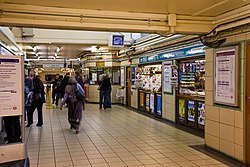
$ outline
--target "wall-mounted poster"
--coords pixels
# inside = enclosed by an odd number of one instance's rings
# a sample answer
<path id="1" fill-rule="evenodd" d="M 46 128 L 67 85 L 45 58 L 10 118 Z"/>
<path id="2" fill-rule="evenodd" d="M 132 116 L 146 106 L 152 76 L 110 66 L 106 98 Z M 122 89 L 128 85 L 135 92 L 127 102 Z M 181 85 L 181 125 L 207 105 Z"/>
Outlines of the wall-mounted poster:
<path id="1" fill-rule="evenodd" d="M 22 115 L 23 111 L 23 103 L 24 105 L 23 98 L 23 91 L 24 93 L 23 84 L 23 64 L 23 60 L 21 56 L 0 56 L 0 116 L 5 116 Z"/>
<path id="2" fill-rule="evenodd" d="M 172 93 L 172 87 L 171 83 L 172 71 L 171 67 L 172 65 L 172 61 L 165 61 L 167 62 L 163 62 L 163 83 L 164 87 L 163 85 L 164 91 L 166 93 Z"/>
<path id="3" fill-rule="evenodd" d="M 148 93 L 146 93 L 146 103 L 145 101 L 146 105 L 146 111 L 149 112 L 150 110 L 150 94 Z"/>
<path id="4" fill-rule="evenodd" d="M 237 107 L 238 105 L 238 88 L 239 90 L 238 84 L 238 80 L 239 76 L 238 71 L 239 73 L 238 66 L 238 46 L 233 46 L 231 47 L 226 47 L 218 49 L 215 50 L 215 65 L 214 69 L 215 75 L 215 90 L 214 95 L 215 95 L 214 99 L 215 103 Z"/>
<path id="5" fill-rule="evenodd" d="M 205 103 L 203 102 L 198 102 L 198 124 L 203 125 L 205 125 Z"/>
<path id="6" fill-rule="evenodd" d="M 157 94 L 156 97 L 156 115 L 158 116 L 162 116 L 162 95 L 161 94 Z"/>
<path id="7" fill-rule="evenodd" d="M 132 88 L 135 88 L 135 84 L 136 74 L 136 66 L 131 66 L 131 82 Z"/>
<path id="8" fill-rule="evenodd" d="M 153 114 L 155 110 L 155 101 L 154 103 L 155 99 L 154 93 L 151 93 L 150 96 L 150 112 Z"/>
<path id="9" fill-rule="evenodd" d="M 121 86 L 125 86 L 124 82 L 125 76 L 124 71 L 124 67 L 121 67 L 121 80 L 120 78 L 121 82 Z"/>
<path id="10" fill-rule="evenodd" d="M 183 99 L 179 99 L 179 120 L 180 122 L 184 122 L 185 120 L 185 100 Z"/>
<path id="11" fill-rule="evenodd" d="M 195 122 L 195 102 L 193 101 L 188 101 L 188 121 Z"/>

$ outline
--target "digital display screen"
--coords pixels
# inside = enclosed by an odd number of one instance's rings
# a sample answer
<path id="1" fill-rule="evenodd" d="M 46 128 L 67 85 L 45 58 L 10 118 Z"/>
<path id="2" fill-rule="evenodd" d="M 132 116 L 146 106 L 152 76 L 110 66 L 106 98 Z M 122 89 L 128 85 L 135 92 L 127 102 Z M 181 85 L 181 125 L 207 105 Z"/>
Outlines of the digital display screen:
<path id="1" fill-rule="evenodd" d="M 122 35 L 113 35 L 112 45 L 117 46 L 123 46 L 124 44 L 124 36 Z"/>

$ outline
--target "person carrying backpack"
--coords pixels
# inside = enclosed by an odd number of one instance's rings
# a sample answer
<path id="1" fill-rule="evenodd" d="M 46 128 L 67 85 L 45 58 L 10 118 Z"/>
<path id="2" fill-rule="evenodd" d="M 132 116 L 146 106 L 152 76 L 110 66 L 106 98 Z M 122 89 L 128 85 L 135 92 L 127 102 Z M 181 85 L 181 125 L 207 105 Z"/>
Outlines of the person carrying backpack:
<path id="1" fill-rule="evenodd" d="M 77 82 L 75 78 L 76 77 L 69 77 L 68 81 L 68 85 L 66 86 L 63 101 L 60 105 L 60 107 L 61 111 L 63 106 L 66 102 L 68 106 L 68 120 L 70 124 L 70 128 L 73 129 L 75 129 L 75 133 L 77 134 L 79 133 L 79 129 L 82 117 L 82 113 L 83 109 L 82 104 L 82 100 L 84 95 L 84 91 L 80 85 Z"/>
<path id="2" fill-rule="evenodd" d="M 44 87 L 42 81 L 40 80 L 40 76 L 36 76 L 33 80 L 33 88 L 32 92 L 28 95 L 28 103 L 30 103 L 30 111 L 27 113 L 28 117 L 28 123 L 26 127 L 28 127 L 32 125 L 33 123 L 33 114 L 35 110 L 36 109 L 37 109 L 38 115 L 38 124 L 37 122 L 36 126 L 42 126 L 43 124 L 43 118 L 42 111 L 43 103 L 45 103 L 45 96 Z"/>

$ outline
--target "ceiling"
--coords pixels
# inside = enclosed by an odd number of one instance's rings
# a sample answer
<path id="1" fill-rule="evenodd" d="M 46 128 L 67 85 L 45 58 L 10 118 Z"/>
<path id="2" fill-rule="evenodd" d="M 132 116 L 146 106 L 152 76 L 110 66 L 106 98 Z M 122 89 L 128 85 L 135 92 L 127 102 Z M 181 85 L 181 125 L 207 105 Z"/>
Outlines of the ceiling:
<path id="1" fill-rule="evenodd" d="M 218 16 L 229 11 L 236 9 L 245 5 L 249 4 L 250 2 L 249 0 L 127 0 L 123 1 L 111 0 L 67 0 L 39 0 L 41 1 L 33 0 L 34 1 L 28 0 L 1 0 L 5 3 L 22 4 L 35 5 L 39 6 L 56 7 L 64 8 L 83 9 L 103 10 L 114 11 L 132 12 L 147 13 L 161 13 L 159 14 L 175 13 L 180 15 L 213 16 Z"/>
<path id="2" fill-rule="evenodd" d="M 119 50 L 118 49 L 107 47 L 109 46 L 96 46 L 100 48 L 95 50 L 97 50 L 97 51 L 92 53 L 91 51 L 94 47 L 91 45 L 77 44 L 65 44 L 59 43 L 61 44 L 56 44 L 54 43 L 50 44 L 40 43 L 42 44 L 36 43 L 18 43 L 21 47 L 24 52 L 26 53 L 27 59 L 56 59 L 73 59 L 80 58 L 87 54 L 93 54 L 103 52 L 110 52 L 115 53 Z"/>
<path id="3" fill-rule="evenodd" d="M 52 0 L 33 0 L 1 0 L 0 3 L 0 26 L 12 26 L 38 28 L 62 29 L 73 30 L 99 31 L 120 32 L 158 33 L 163 34 L 204 34 L 209 32 L 219 25 L 241 19 L 246 18 L 250 16 L 250 0 L 165 0 L 128 0 L 124 1 L 110 0 Z"/>

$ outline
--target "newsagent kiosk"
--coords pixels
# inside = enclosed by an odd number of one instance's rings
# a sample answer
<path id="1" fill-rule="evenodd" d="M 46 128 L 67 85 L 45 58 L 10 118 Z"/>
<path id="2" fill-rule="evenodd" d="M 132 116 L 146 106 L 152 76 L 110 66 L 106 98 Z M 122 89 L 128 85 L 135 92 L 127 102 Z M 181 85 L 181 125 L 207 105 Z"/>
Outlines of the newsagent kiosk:
<path id="1" fill-rule="evenodd" d="M 174 122 L 178 124 L 192 128 L 199 131 L 204 131 L 205 115 L 205 54 L 204 45 L 198 43 L 188 46 L 186 45 L 178 48 L 174 48 L 165 52 L 154 55 L 141 57 L 139 60 L 140 63 L 135 71 L 135 86 L 138 87 L 138 108 L 140 111 L 144 111 Z"/>

